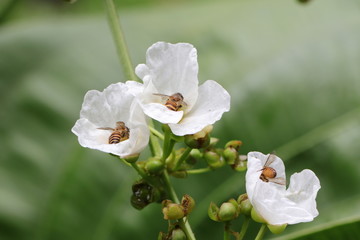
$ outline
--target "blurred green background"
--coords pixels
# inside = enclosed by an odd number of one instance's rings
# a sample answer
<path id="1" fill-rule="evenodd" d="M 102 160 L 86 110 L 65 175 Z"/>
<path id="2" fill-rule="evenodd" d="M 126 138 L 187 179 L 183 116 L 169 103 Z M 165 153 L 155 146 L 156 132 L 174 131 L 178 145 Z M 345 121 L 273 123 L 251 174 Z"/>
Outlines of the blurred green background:
<path id="1" fill-rule="evenodd" d="M 305 5 L 293 0 L 194 0 L 137 0 L 118 0 L 118 6 L 134 66 L 145 61 L 145 52 L 150 45 L 158 41 L 191 43 L 198 49 L 200 82 L 210 79 L 216 80 L 228 90 L 232 97 L 231 109 L 215 126 L 213 136 L 221 138 L 219 146 L 232 139 L 241 139 L 244 143 L 241 153 L 256 150 L 266 153 L 274 150 L 285 162 L 288 176 L 305 168 L 311 169 L 318 175 L 322 186 L 317 199 L 320 215 L 312 222 L 290 226 L 279 236 L 267 234 L 266 239 L 358 239 L 360 233 L 360 2 L 356 0 L 315 0 Z M 66 4 L 59 0 L 2 0 L 0 4 L 0 135 L 0 240 L 41 239 L 93 240 L 116 239 L 156 239 L 158 231 L 166 231 L 167 223 L 162 217 L 160 205 L 152 204 L 140 212 L 130 207 L 131 184 L 138 178 L 135 172 L 115 159 L 98 151 L 81 148 L 70 129 L 78 118 L 84 94 L 91 89 L 102 90 L 113 82 L 126 81 L 121 71 L 104 11 L 103 1 L 81 0 L 74 4 Z M 237 173 L 226 168 L 181 180 L 173 179 L 179 195 L 188 193 L 197 200 L 197 207 L 189 219 L 198 239 L 221 239 L 223 226 L 207 218 L 207 208 L 211 200 L 219 203 L 244 192 L 244 173 Z M 252 223 L 246 239 L 253 239 L 261 224 Z M 240 226 L 241 218 L 234 225 L 234 230 Z"/>

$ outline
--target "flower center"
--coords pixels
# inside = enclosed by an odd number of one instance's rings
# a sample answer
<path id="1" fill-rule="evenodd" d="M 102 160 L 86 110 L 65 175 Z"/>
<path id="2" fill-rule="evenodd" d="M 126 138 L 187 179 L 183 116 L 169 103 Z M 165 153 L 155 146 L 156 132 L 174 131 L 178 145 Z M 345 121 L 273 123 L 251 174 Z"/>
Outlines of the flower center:
<path id="1" fill-rule="evenodd" d="M 116 144 L 118 143 L 126 140 L 129 139 L 130 133 L 130 131 L 128 127 L 126 127 L 125 123 L 121 121 L 117 121 L 119 122 L 116 122 L 116 127 L 114 128 L 107 127 L 97 128 L 103 130 L 108 130 L 112 131 L 111 135 L 109 136 L 108 143 L 111 144 Z"/>

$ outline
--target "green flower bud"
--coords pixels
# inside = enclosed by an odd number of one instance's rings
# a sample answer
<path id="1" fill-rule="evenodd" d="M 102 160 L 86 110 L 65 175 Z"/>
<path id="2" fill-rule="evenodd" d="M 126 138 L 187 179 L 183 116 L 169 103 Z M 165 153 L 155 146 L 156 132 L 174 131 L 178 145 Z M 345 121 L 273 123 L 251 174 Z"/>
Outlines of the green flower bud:
<path id="1" fill-rule="evenodd" d="M 208 210 L 208 215 L 211 220 L 219 222 L 220 220 L 218 216 L 219 210 L 218 206 L 213 202 L 211 202 L 209 207 Z"/>
<path id="2" fill-rule="evenodd" d="M 228 221 L 232 220 L 237 217 L 237 207 L 233 206 L 235 205 L 229 202 L 224 202 L 220 207 L 218 215 L 220 220 L 223 221 Z"/>
<path id="3" fill-rule="evenodd" d="M 225 148 L 233 148 L 237 151 L 239 151 L 241 144 L 242 146 L 242 141 L 236 140 L 231 140 L 233 141 L 228 141 L 230 142 L 226 143 Z"/>
<path id="4" fill-rule="evenodd" d="M 174 220 L 182 218 L 185 216 L 184 210 L 182 206 L 178 204 L 174 203 L 168 203 L 162 210 L 162 211 L 164 215 L 164 219 L 167 220 Z"/>
<path id="5" fill-rule="evenodd" d="M 145 167 L 146 171 L 152 174 L 156 174 L 161 172 L 164 168 L 164 164 L 159 157 L 151 157 L 153 158 L 149 158 L 145 165 Z"/>
<path id="6" fill-rule="evenodd" d="M 223 159 L 219 154 L 214 151 L 208 151 L 204 153 L 204 157 L 210 167 L 214 169 L 222 167 L 224 164 L 225 163 Z"/>
<path id="7" fill-rule="evenodd" d="M 129 163 L 133 163 L 137 161 L 140 155 L 141 154 L 132 154 L 134 155 L 130 155 L 123 158 L 123 159 Z"/>
<path id="8" fill-rule="evenodd" d="M 196 160 L 201 160 L 203 157 L 203 153 L 199 151 L 201 150 L 197 149 L 192 149 L 190 153 L 190 156 Z"/>
<path id="9" fill-rule="evenodd" d="M 186 194 L 182 197 L 181 204 L 183 207 L 185 212 L 185 216 L 191 213 L 193 209 L 195 206 L 195 201 L 190 195 Z"/>
<path id="10" fill-rule="evenodd" d="M 288 224 L 285 224 L 281 225 L 267 225 L 267 226 L 272 233 L 275 234 L 279 234 L 281 233 L 286 229 L 287 225 Z"/>
<path id="11" fill-rule="evenodd" d="M 230 164 L 234 164 L 236 160 L 238 157 L 238 152 L 235 148 L 229 147 L 227 148 L 225 148 L 223 152 L 223 156 L 226 162 L 226 163 Z"/>
<path id="12" fill-rule="evenodd" d="M 179 227 L 175 227 L 172 232 L 172 236 L 171 240 L 185 240 L 187 239 L 186 235 L 183 230 Z"/>
<path id="13" fill-rule="evenodd" d="M 242 213 L 247 216 L 250 216 L 251 214 L 252 204 L 251 204 L 249 199 L 248 198 L 247 194 L 246 193 L 241 195 L 240 195 L 237 200 L 238 203 L 240 207 L 241 213 Z"/>
<path id="14" fill-rule="evenodd" d="M 251 211 L 251 217 L 255 222 L 262 223 L 266 223 L 265 219 L 259 214 L 258 214 L 254 208 L 252 208 Z"/>
<path id="15" fill-rule="evenodd" d="M 230 199 L 228 202 L 232 204 L 233 204 L 236 209 L 236 218 L 240 213 L 240 207 L 238 203 L 235 199 Z"/>
<path id="16" fill-rule="evenodd" d="M 249 199 L 245 199 L 247 200 L 241 201 L 240 205 L 241 213 L 242 213 L 247 216 L 250 216 L 251 214 L 252 205 Z"/>

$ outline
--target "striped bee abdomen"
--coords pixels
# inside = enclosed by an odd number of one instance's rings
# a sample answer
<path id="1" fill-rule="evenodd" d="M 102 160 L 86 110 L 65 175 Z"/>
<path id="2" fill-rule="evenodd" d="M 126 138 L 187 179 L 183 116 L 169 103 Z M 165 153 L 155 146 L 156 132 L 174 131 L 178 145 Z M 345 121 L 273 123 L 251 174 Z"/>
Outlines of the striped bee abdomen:
<path id="1" fill-rule="evenodd" d="M 129 137 L 129 132 L 127 131 L 115 131 L 110 135 L 109 140 L 109 144 L 116 144 L 120 142 L 128 139 Z"/>

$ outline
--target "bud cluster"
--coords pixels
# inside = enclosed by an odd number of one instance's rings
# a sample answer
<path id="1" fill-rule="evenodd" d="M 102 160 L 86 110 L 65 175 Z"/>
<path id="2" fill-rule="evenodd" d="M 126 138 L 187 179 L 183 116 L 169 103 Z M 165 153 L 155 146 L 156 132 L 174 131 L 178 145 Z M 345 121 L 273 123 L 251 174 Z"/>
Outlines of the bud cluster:
<path id="1" fill-rule="evenodd" d="M 250 202 L 246 193 L 239 196 L 237 200 L 233 199 L 228 200 L 228 201 L 221 204 L 220 209 L 216 204 L 211 201 L 208 211 L 208 215 L 211 220 L 218 222 L 228 222 L 233 220 L 237 218 L 242 214 L 247 218 L 251 218 L 255 222 L 267 224 L 267 226 L 272 233 L 278 234 L 284 231 L 287 225 L 288 224 L 278 225 L 272 225 L 267 223 L 261 215 L 257 213 Z"/>

